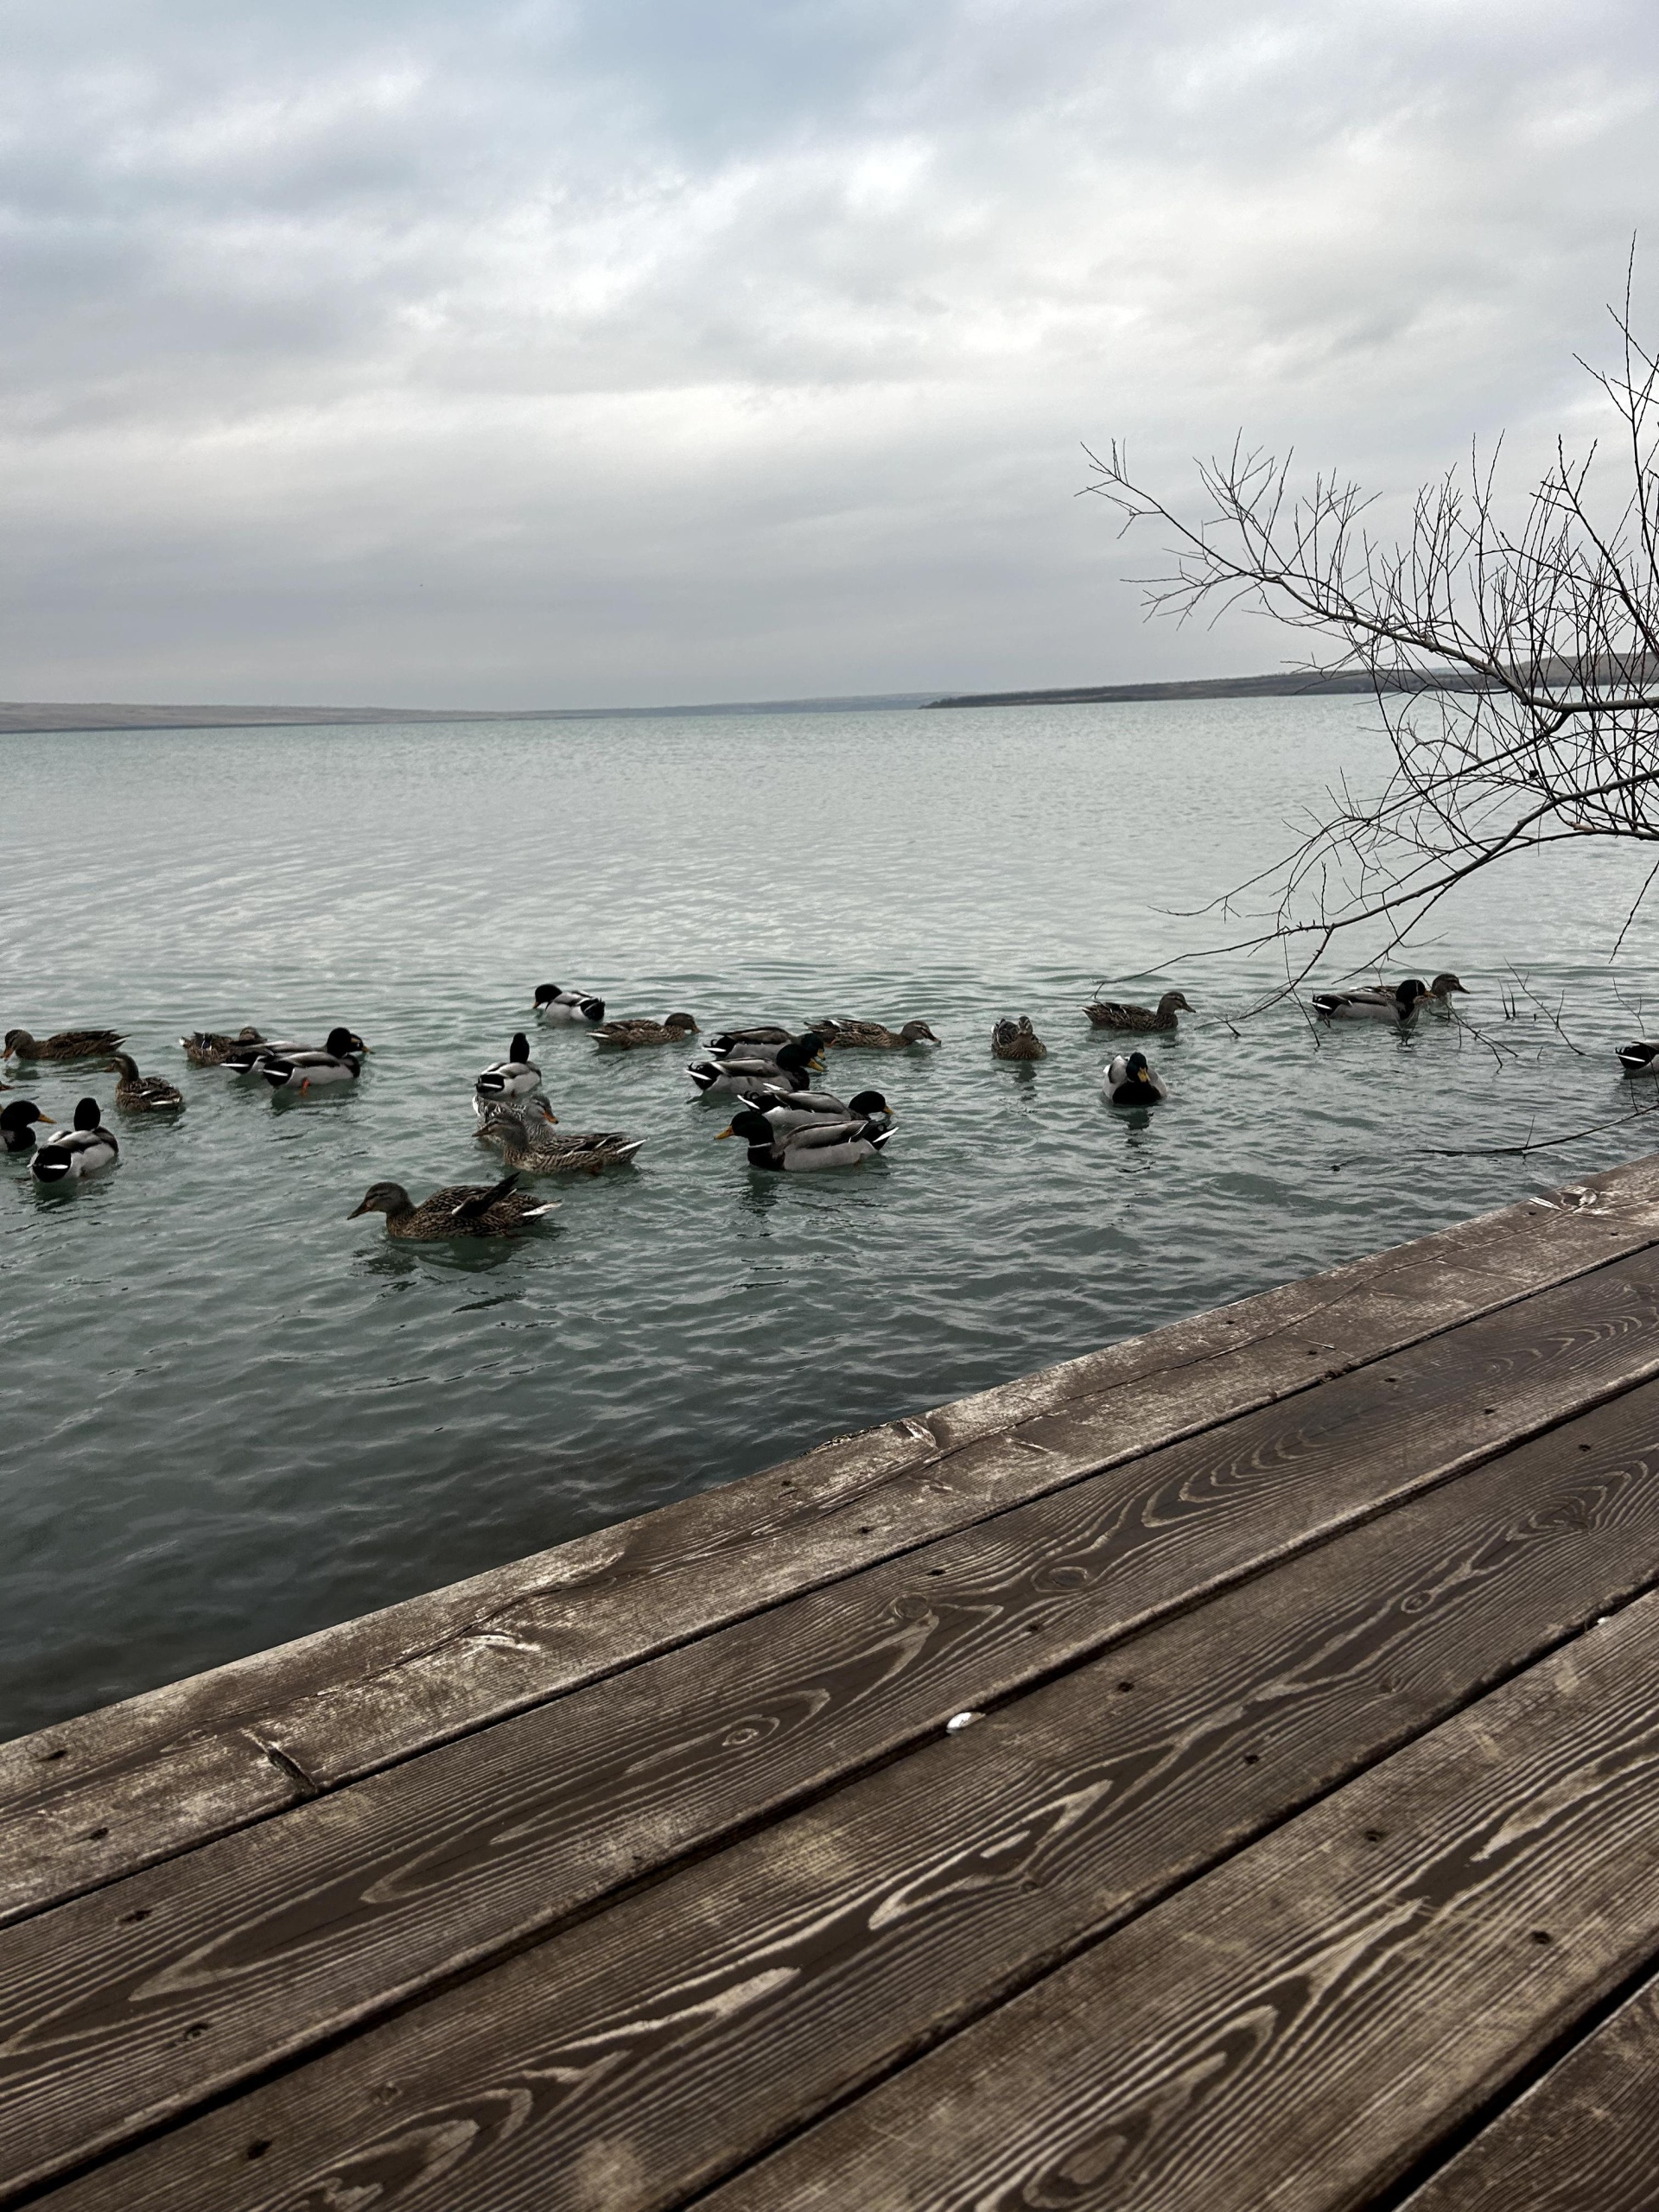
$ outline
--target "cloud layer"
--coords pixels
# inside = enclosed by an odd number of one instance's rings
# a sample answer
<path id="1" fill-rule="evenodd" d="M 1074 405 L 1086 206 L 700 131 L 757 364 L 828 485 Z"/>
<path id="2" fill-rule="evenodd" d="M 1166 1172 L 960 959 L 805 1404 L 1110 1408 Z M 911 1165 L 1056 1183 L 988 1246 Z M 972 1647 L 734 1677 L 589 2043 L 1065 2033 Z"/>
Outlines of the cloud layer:
<path id="1" fill-rule="evenodd" d="M 1205 636 L 1143 626 L 1124 575 L 1154 562 L 1085 499 L 1080 442 L 1126 435 L 1144 471 L 1169 482 L 1241 424 L 1397 491 L 1505 424 L 1521 438 L 1591 422 L 1573 353 L 1601 344 L 1602 308 L 1659 191 L 1659 27 L 1636 5 L 1136 3 L 1085 0 L 424 0 L 67 3 L 0 9 L 10 66 L 0 90 L 0 449 L 10 512 L 0 571 L 3 696 L 570 704 L 1098 680 L 1273 665 L 1288 649 L 1258 621 Z"/>

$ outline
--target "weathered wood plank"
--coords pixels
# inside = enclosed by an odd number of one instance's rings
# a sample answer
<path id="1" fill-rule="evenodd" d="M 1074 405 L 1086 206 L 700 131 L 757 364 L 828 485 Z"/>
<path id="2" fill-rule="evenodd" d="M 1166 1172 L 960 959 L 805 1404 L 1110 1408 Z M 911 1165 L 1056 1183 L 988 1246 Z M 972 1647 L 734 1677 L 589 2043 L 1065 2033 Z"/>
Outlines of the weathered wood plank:
<path id="1" fill-rule="evenodd" d="M 1173 1609 L 1345 1526 L 1659 1369 L 1659 1263 L 1642 1255 L 1389 1361 L 1081 1484 L 435 1753 L 0 1935 L 0 2055 L 6 2141 L 36 2168 L 87 2152 L 527 1936 L 626 1882 L 918 1741 L 957 1709 L 1004 1697 Z M 1630 1414 L 1640 1442 L 1654 1427 L 1646 1398 Z"/>
<path id="2" fill-rule="evenodd" d="M 640 2212 L 679 2202 L 1329 1789 L 1659 1574 L 1659 1385 L 1652 1385 L 1144 1635 L 817 1805 L 720 1853 L 131 2157 L 53 2202 L 58 2212 L 251 2212 L 257 2206 L 375 2204 L 379 2212 L 416 2212 L 442 2162 L 443 2212 Z"/>
<path id="3" fill-rule="evenodd" d="M 1659 1983 L 1649 1983 L 1410 2197 L 1400 2212 L 1651 2212 L 1659 2201 Z"/>
<path id="4" fill-rule="evenodd" d="M 928 1414 L 836 1440 L 795 1461 L 445 1589 L 0 1747 L 0 1923 L 87 1891 L 295 1802 L 620 1669 L 1076 1478 L 1075 1463 L 1018 1447 L 1020 1426 L 1077 1402 L 1097 1406 L 1116 1459 L 1157 1447 L 1650 1245 L 1659 1235 L 1659 1156 L 1333 1271 L 1030 1376 Z M 1008 1447 L 973 1457 L 973 1446 L 1000 1437 Z"/>
<path id="5" fill-rule="evenodd" d="M 1659 1945 L 1659 1719 L 1650 1690 L 1659 1655 L 1659 1598 L 1647 1597 L 1477 1703 L 709 2196 L 708 2212 L 810 2212 L 810 2208 L 937 2212 L 1064 2204 L 1071 2212 L 1329 2212 L 1364 2204 Z"/>

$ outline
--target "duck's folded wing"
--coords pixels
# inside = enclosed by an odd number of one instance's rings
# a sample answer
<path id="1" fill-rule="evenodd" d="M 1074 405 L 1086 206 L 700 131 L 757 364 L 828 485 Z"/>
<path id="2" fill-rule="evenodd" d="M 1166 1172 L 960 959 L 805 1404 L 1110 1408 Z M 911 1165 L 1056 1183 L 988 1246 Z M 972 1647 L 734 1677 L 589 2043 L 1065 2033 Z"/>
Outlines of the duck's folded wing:
<path id="1" fill-rule="evenodd" d="M 855 1116 L 845 1121 L 815 1123 L 787 1134 L 780 1141 L 784 1149 L 790 1151 L 818 1149 L 847 1143 L 867 1133 L 868 1125 Z"/>

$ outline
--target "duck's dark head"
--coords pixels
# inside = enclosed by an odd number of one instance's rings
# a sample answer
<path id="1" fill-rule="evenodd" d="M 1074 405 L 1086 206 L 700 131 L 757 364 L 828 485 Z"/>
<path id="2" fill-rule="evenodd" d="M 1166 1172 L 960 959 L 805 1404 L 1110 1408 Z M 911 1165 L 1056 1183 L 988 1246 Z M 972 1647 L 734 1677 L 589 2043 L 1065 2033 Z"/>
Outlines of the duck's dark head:
<path id="1" fill-rule="evenodd" d="M 882 1094 L 876 1090 L 868 1090 L 856 1094 L 849 1103 L 849 1111 L 861 1117 L 880 1115 L 896 1118 Z"/>
<path id="2" fill-rule="evenodd" d="M 1421 978 L 1410 978 L 1403 981 L 1397 986 L 1395 993 L 1396 1002 L 1402 1016 L 1411 1012 L 1418 1001 L 1428 995 L 1428 988 Z"/>
<path id="3" fill-rule="evenodd" d="M 522 1065 L 528 1065 L 530 1061 L 530 1048 L 527 1035 L 524 1033 L 516 1033 L 510 1040 L 507 1057 L 509 1063 Z"/>
<path id="4" fill-rule="evenodd" d="M 557 1001 L 561 995 L 561 987 L 556 983 L 543 983 L 534 988 L 533 1004 L 535 1008 L 539 1009 Z"/>
<path id="5" fill-rule="evenodd" d="M 101 1116 L 99 1105 L 95 1097 L 86 1096 L 79 1101 L 73 1112 L 73 1125 L 77 1131 L 95 1131 L 100 1125 Z"/>
<path id="6" fill-rule="evenodd" d="M 1193 1010 L 1180 990 L 1173 990 L 1161 995 L 1157 1010 L 1160 1016 L 1166 1016 L 1175 1012 Z"/>
<path id="7" fill-rule="evenodd" d="M 1137 1050 L 1127 1055 L 1126 1073 L 1128 1079 L 1139 1084 L 1144 1084 L 1150 1079 L 1149 1065 L 1144 1053 Z"/>
<path id="8" fill-rule="evenodd" d="M 0 1128 L 11 1132 L 20 1132 L 37 1123 L 53 1125 L 52 1117 L 46 1116 L 32 1100 L 18 1099 L 8 1104 L 0 1113 Z"/>
<path id="9" fill-rule="evenodd" d="M 329 1032 L 325 1041 L 325 1050 L 336 1058 L 363 1052 L 368 1049 L 359 1036 L 344 1026 L 337 1026 Z"/>
<path id="10" fill-rule="evenodd" d="M 1450 973 L 1442 973 L 1436 976 L 1428 988 L 1428 994 L 1443 1001 L 1452 994 L 1469 995 L 1466 987 L 1463 986 L 1457 976 Z"/>
<path id="11" fill-rule="evenodd" d="M 0 1058 L 8 1058 L 33 1041 L 29 1033 L 19 1028 L 12 1028 L 5 1033 L 3 1049 L 0 1052 Z"/>
<path id="12" fill-rule="evenodd" d="M 774 1133 L 764 1116 L 751 1107 L 734 1116 L 727 1130 L 720 1133 L 721 1136 L 737 1136 L 752 1146 L 769 1144 L 773 1141 Z"/>
<path id="13" fill-rule="evenodd" d="M 412 1205 L 404 1186 L 394 1182 L 384 1181 L 372 1186 L 347 1218 L 354 1218 L 369 1212 L 378 1211 L 390 1217 L 413 1211 Z"/>
<path id="14" fill-rule="evenodd" d="M 776 1064 L 781 1067 L 799 1071 L 817 1065 L 825 1040 L 817 1031 L 809 1031 L 776 1049 Z"/>
<path id="15" fill-rule="evenodd" d="M 675 1012 L 667 1016 L 663 1025 L 665 1029 L 681 1034 L 698 1033 L 698 1026 L 694 1018 L 689 1013 Z"/>
<path id="16" fill-rule="evenodd" d="M 918 1020 L 906 1022 L 899 1033 L 902 1040 L 907 1045 L 926 1040 L 938 1045 L 941 1041 L 925 1021 Z"/>
<path id="17" fill-rule="evenodd" d="M 104 1071 L 118 1073 L 126 1081 L 136 1081 L 139 1079 L 139 1071 L 134 1058 L 124 1053 L 115 1053 L 104 1066 Z"/>

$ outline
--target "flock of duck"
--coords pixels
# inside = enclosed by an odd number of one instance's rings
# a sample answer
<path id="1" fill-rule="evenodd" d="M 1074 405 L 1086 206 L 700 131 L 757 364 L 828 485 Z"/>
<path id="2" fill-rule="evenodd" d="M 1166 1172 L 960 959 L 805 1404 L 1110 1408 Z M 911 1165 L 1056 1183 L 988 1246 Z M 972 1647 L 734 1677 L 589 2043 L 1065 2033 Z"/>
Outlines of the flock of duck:
<path id="1" fill-rule="evenodd" d="M 822 1017 L 798 1032 L 774 1025 L 724 1031 L 708 1038 L 685 1071 L 698 1094 L 731 1099 L 735 1109 L 717 1138 L 742 1140 L 751 1167 L 768 1173 L 815 1172 L 861 1166 L 887 1146 L 896 1116 L 880 1090 L 862 1089 L 846 1100 L 813 1084 L 830 1051 L 903 1052 L 942 1042 L 925 1021 L 912 1020 L 894 1029 L 879 1022 Z M 516 1033 L 504 1058 L 476 1074 L 473 1100 L 478 1140 L 499 1149 L 506 1173 L 492 1184 L 444 1186 L 417 1204 L 397 1182 L 376 1182 L 348 1217 L 380 1212 L 391 1238 L 416 1241 L 512 1236 L 555 1211 L 557 1204 L 519 1189 L 519 1179 L 629 1166 L 644 1141 L 614 1132 L 564 1130 L 553 1112 L 526 1033 Z M 265 1038 L 251 1025 L 235 1034 L 197 1031 L 179 1040 L 188 1062 L 302 1096 L 358 1083 L 369 1046 L 346 1026 L 334 1027 L 321 1045 Z M 78 1102 L 66 1131 L 25 1096 L 0 1108 L 0 1150 L 29 1160 L 31 1175 L 42 1185 L 70 1185 L 116 1165 L 120 1147 L 94 1096 Z M 187 1103 L 176 1084 L 141 1072 L 116 1031 L 67 1029 L 40 1039 L 16 1027 L 3 1040 L 5 1062 L 66 1065 L 95 1060 L 118 1077 L 114 1103 L 123 1113 L 178 1114 Z M 582 1027 L 609 1052 L 686 1044 L 702 1033 L 690 1013 L 607 1019 L 604 1000 L 591 993 L 543 983 L 534 993 L 531 1013 L 543 1025 Z M 1465 991 L 1455 974 L 1311 995 L 1321 1020 L 1411 1028 L 1425 1007 L 1449 1014 L 1452 996 Z M 1096 1030 L 1147 1034 L 1173 1032 L 1190 1002 L 1176 989 L 1151 1007 L 1096 997 L 1084 1009 Z M 1103 1096 L 1114 1106 L 1150 1105 L 1168 1097 L 1168 1088 L 1139 1048 L 1116 1054 L 1103 1071 Z M 1044 1059 L 1048 1051 L 1027 1016 L 998 1020 L 991 1033 L 992 1057 L 1015 1063 Z M 1618 1054 L 1627 1074 L 1659 1074 L 1659 1042 L 1633 1041 Z M 39 1126 L 56 1132 L 37 1141 Z"/>

